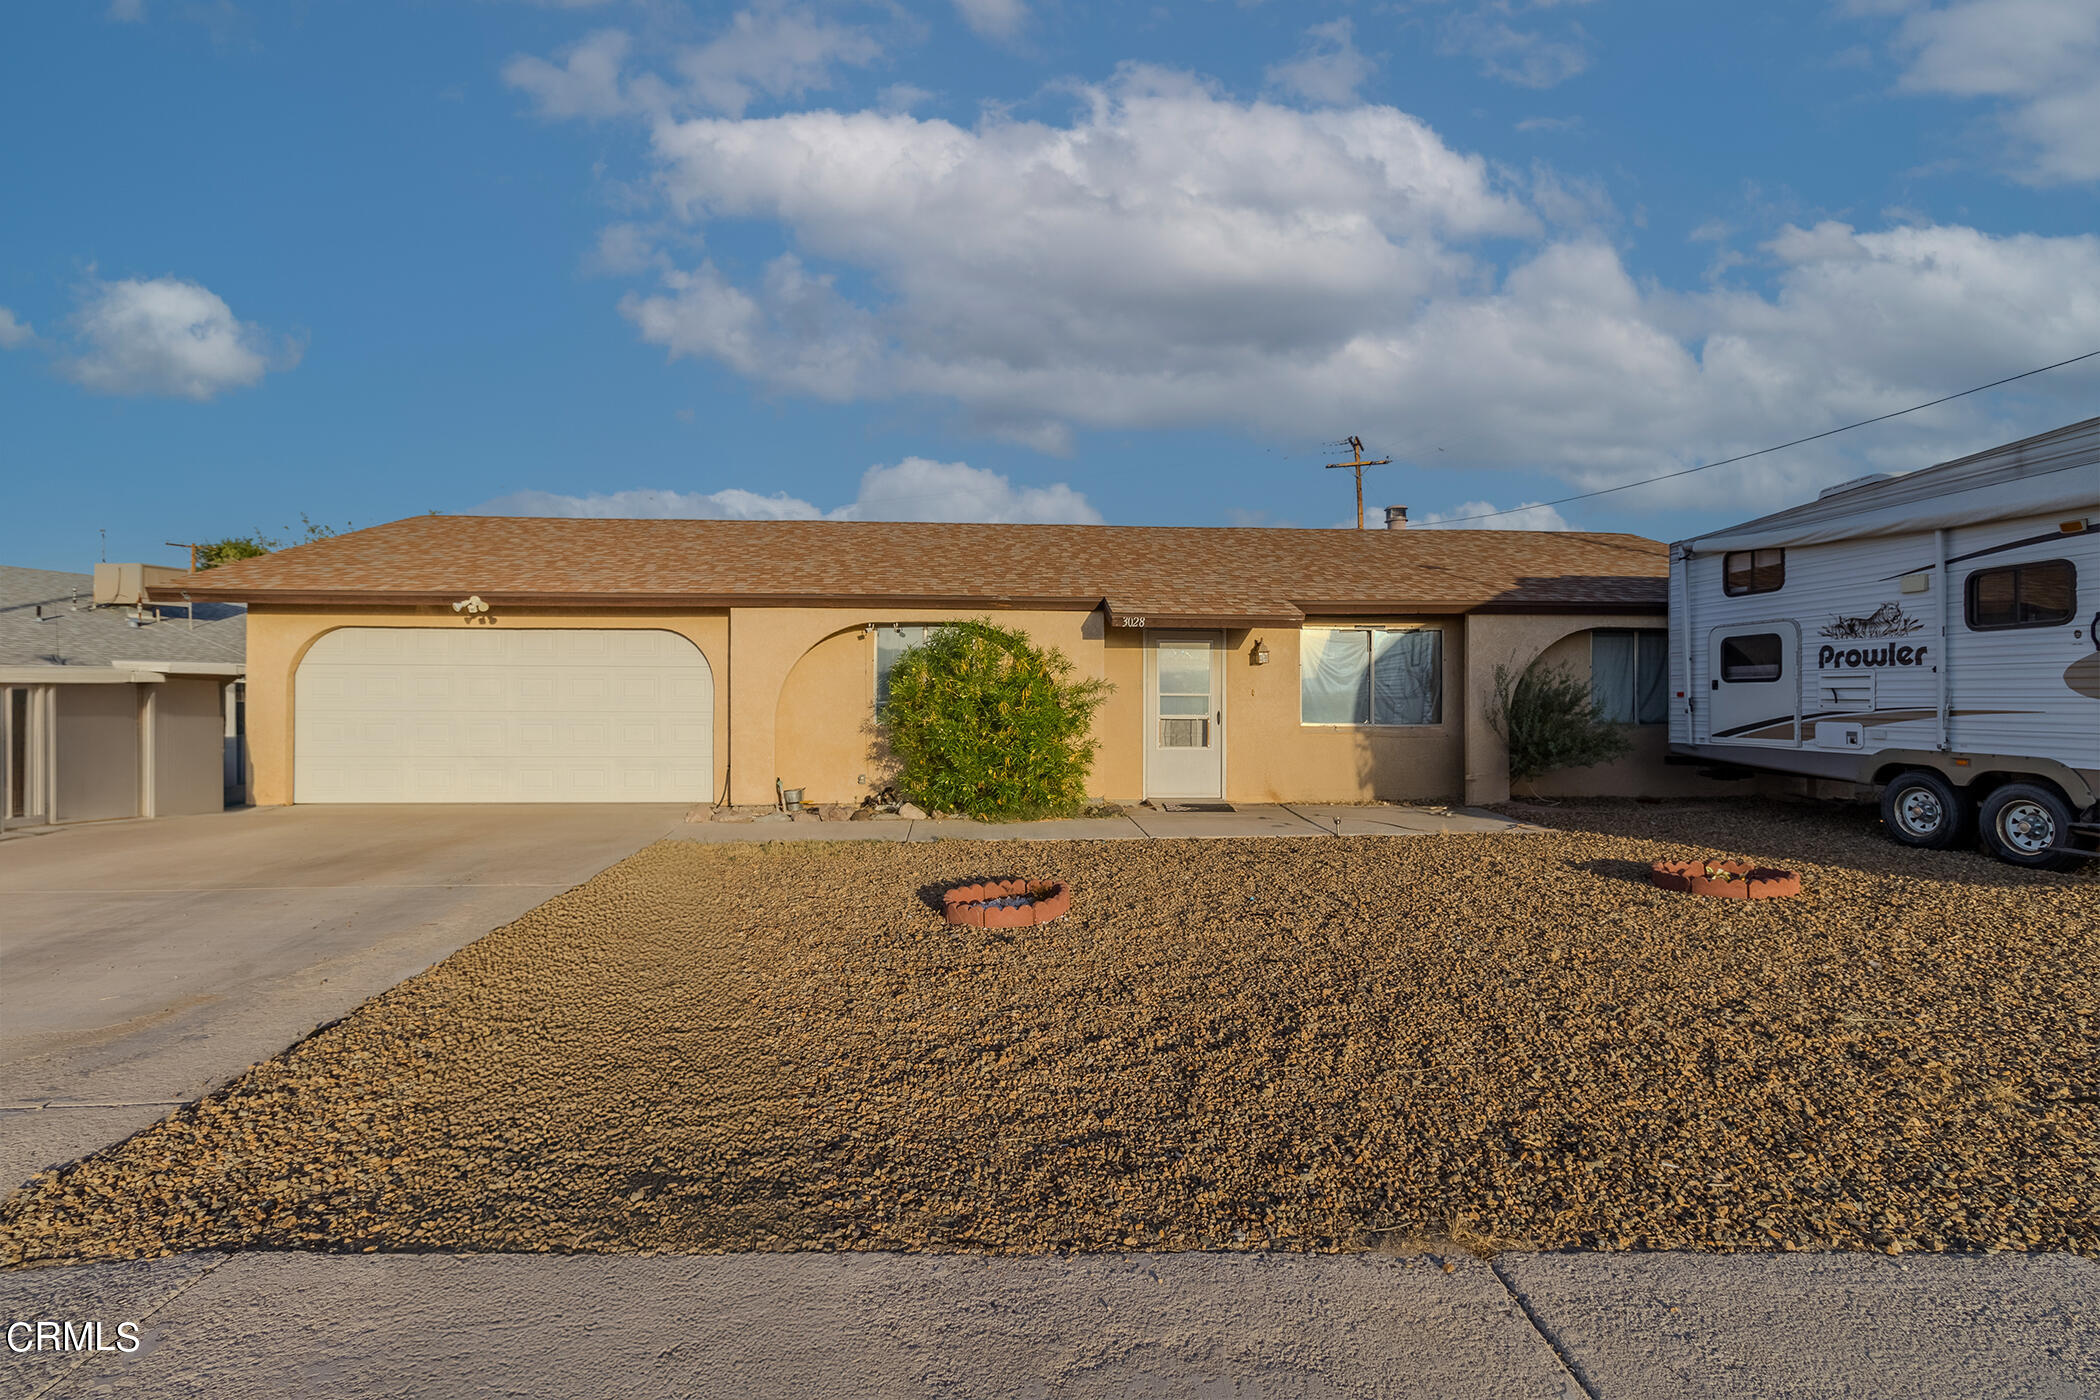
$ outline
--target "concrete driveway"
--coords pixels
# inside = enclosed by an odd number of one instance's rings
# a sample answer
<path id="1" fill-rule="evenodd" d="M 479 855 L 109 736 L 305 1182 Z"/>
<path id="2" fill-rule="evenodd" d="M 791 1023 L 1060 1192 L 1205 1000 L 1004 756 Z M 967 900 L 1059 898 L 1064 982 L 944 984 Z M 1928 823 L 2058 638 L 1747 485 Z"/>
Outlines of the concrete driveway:
<path id="1" fill-rule="evenodd" d="M 314 1029 L 681 825 L 684 805 L 270 807 L 183 818 L 86 825 L 0 840 L 0 1188 L 115 1141 L 238 1075 Z"/>

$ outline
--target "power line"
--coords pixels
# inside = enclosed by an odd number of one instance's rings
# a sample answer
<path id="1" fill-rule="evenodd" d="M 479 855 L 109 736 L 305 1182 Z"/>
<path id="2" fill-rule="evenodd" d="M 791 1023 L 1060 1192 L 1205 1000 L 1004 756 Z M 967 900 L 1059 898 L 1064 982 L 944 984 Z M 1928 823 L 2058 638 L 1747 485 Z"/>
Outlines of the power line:
<path id="1" fill-rule="evenodd" d="M 1740 455 L 1661 475 L 1524 506 L 1428 523 L 1422 528 L 1433 528 L 1479 520 L 1490 519 L 1592 498 L 1688 475 L 1725 465 L 1729 465 L 1905 415 L 2019 380 L 2100 356 L 2100 349 L 2010 376 L 1913 406 Z"/>

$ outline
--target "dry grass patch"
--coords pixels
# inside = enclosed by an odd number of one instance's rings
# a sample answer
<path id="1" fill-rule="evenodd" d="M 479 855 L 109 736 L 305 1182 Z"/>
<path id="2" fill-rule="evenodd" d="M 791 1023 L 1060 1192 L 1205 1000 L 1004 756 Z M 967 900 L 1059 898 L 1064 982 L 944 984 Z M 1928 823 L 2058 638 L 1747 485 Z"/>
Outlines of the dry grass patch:
<path id="1" fill-rule="evenodd" d="M 0 1258 L 11 1261 L 147 1256 L 202 1247 L 531 1250 L 1360 1248 L 1422 1236 L 1537 1247 L 2100 1249 L 2094 1185 L 2100 1154 L 2100 878 L 2029 875 L 1971 855 L 1896 851 L 1857 814 L 1740 804 L 1526 809 L 1567 829 L 1543 836 L 1049 844 L 655 846 L 474 944 L 176 1116 L 81 1164 L 39 1177 L 0 1206 Z M 946 883 L 1006 873 L 1073 882 L 1073 913 L 1047 928 L 950 929 L 925 897 Z M 1785 865 L 1809 877 L 1800 899 L 1750 903 L 1667 895 L 1641 882 L 1648 861 L 1719 852 Z"/>

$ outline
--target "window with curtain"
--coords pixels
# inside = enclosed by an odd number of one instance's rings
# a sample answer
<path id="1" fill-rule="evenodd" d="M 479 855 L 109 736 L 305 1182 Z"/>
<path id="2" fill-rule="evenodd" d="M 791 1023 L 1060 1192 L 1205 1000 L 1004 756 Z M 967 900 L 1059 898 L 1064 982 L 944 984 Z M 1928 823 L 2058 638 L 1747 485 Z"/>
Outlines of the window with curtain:
<path id="1" fill-rule="evenodd" d="M 1311 725 L 1407 726 L 1441 724 L 1441 629 L 1432 628 L 1307 628 L 1301 632 L 1301 723 Z"/>
<path id="2" fill-rule="evenodd" d="M 890 673 L 906 651 L 924 642 L 936 627 L 924 625 L 892 625 L 876 627 L 876 656 L 875 707 L 878 712 L 888 703 Z"/>
<path id="3" fill-rule="evenodd" d="M 1601 629 L 1592 633 L 1592 692 L 1607 721 L 1627 725 L 1659 725 L 1667 722 L 1667 633 L 1662 631 Z"/>

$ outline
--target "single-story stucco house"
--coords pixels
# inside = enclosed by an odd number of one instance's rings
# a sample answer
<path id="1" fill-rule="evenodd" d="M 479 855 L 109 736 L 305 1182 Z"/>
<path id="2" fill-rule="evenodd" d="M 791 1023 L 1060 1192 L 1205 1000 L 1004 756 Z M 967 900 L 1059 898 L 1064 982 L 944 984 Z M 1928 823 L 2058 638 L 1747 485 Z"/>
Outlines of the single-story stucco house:
<path id="1" fill-rule="evenodd" d="M 1591 671 L 1600 700 L 1636 731 L 1633 754 L 1612 765 L 1558 775 L 1541 790 L 1628 795 L 1687 791 L 1691 775 L 1663 767 L 1666 546 L 1635 535 L 1501 531 L 1252 529 L 999 524 L 514 518 L 423 516 L 330 538 L 197 575 L 193 597 L 246 604 L 249 739 L 255 802 L 670 801 L 771 804 L 778 782 L 821 802 L 856 802 L 884 780 L 870 759 L 871 719 L 890 664 L 933 623 L 982 615 L 1023 630 L 1115 687 L 1098 716 L 1092 791 L 1101 798 L 1246 801 L 1499 800 L 1509 793 L 1504 748 L 1487 720 L 1495 668 L 1545 657 Z"/>

